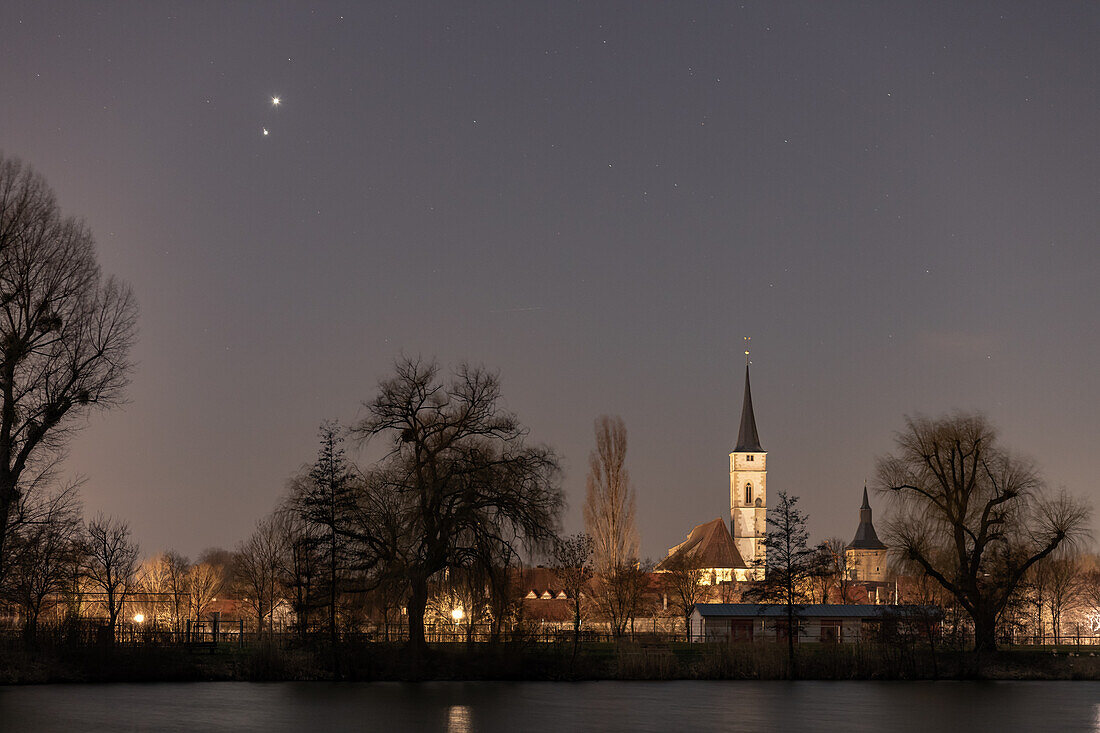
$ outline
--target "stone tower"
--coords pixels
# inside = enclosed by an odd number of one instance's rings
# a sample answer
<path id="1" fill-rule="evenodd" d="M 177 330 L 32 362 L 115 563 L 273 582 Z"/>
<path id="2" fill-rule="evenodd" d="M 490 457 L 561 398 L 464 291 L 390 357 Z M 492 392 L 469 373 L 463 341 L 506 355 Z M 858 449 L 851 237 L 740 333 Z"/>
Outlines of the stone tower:
<path id="1" fill-rule="evenodd" d="M 747 575 L 751 578 L 762 579 L 764 572 L 765 549 L 762 543 L 766 518 L 766 453 L 760 445 L 752 404 L 749 377 L 749 367 L 746 363 L 745 387 L 741 418 L 737 442 L 730 456 L 730 485 L 731 531 L 735 544 L 742 558 L 752 571 Z"/>
<path id="2" fill-rule="evenodd" d="M 872 511 L 869 504 L 866 486 L 863 493 L 863 502 L 860 508 L 860 520 L 855 537 L 845 550 L 846 568 L 850 579 L 861 582 L 885 582 L 887 567 L 887 546 L 879 540 L 872 522 Z"/>

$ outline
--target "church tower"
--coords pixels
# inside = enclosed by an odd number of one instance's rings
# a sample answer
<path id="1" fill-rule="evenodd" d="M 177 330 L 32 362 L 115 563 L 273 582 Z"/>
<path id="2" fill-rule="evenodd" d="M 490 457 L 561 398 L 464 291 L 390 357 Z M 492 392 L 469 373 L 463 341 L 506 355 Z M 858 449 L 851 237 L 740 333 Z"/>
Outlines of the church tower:
<path id="1" fill-rule="evenodd" d="M 862 582 L 882 582 L 886 580 L 888 547 L 878 539 L 872 520 L 872 511 L 869 503 L 866 485 L 863 492 L 863 501 L 859 511 L 860 520 L 854 539 L 845 549 L 846 566 L 850 579 Z"/>
<path id="2" fill-rule="evenodd" d="M 753 579 L 762 579 L 764 574 L 765 548 L 762 541 L 766 526 L 766 453 L 760 445 L 752 404 L 749 377 L 749 366 L 746 362 L 745 390 L 737 442 L 730 456 L 730 485 L 731 531 L 737 549 L 747 566 L 751 569 L 747 576 Z"/>

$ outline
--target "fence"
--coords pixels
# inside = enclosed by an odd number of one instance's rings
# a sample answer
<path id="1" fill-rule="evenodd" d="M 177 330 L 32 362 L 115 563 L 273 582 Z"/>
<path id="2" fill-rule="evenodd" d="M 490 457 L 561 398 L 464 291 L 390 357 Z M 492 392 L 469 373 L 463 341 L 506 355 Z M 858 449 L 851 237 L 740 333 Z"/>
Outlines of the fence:
<path id="1" fill-rule="evenodd" d="M 151 623 L 117 622 L 112 636 L 108 619 L 84 618 L 53 624 L 40 624 L 33 632 L 13 623 L 0 624 L 0 639 L 10 644 L 30 642 L 58 646 L 90 646 L 111 643 L 121 646 L 176 646 L 200 649 L 221 646 L 248 646 L 264 643 L 282 646 L 312 642 L 326 644 L 330 637 L 326 629 L 313 629 L 304 635 L 287 629 L 259 631 L 242 620 L 189 620 L 175 629 Z M 528 626 L 496 631 L 487 625 L 433 624 L 424 629 L 427 643 L 443 645 L 500 643 L 572 644 L 575 636 L 571 626 Z M 579 642 L 587 644 L 623 641 L 646 643 L 702 642 L 738 644 L 749 640 L 732 634 L 725 638 L 712 632 L 692 638 L 681 629 L 673 632 L 668 625 L 639 624 L 617 636 L 604 625 L 581 628 Z M 1063 646 L 1100 647 L 1100 634 L 1091 633 L 1088 625 L 1072 625 L 1069 633 L 1057 635 L 1000 634 L 997 642 L 1006 647 Z M 402 643 L 408 640 L 407 627 L 395 625 L 377 625 L 339 633 L 344 643 Z M 945 628 L 937 637 L 937 645 L 965 649 L 973 643 L 972 635 L 961 629 L 949 634 Z M 910 642 L 921 643 L 927 638 L 923 635 L 910 633 Z M 804 638 L 798 641 L 804 645 L 808 640 Z"/>

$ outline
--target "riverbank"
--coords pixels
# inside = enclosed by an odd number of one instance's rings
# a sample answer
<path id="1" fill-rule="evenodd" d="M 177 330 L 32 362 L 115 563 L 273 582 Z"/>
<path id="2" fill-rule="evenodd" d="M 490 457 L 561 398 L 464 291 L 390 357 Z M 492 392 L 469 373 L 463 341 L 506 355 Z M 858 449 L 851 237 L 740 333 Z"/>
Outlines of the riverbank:
<path id="1" fill-rule="evenodd" d="M 201 648 L 137 646 L 31 649 L 15 646 L 0 650 L 0 684 L 220 681 L 301 681 L 342 679 L 352 681 L 448 680 L 572 681 L 591 680 L 754 680 L 786 679 L 789 673 L 785 647 L 773 644 L 607 644 L 584 644 L 575 653 L 569 644 L 520 644 L 467 648 L 461 644 L 432 648 L 418 665 L 400 645 L 364 644 L 342 646 L 335 661 L 330 649 L 313 646 L 263 645 Z M 1042 648 L 1010 648 L 981 658 L 971 652 L 873 644 L 832 645 L 804 644 L 797 649 L 796 677 L 811 680 L 931 680 L 935 679 L 1044 680 L 1100 680 L 1100 648 L 1080 647 Z"/>
<path id="2" fill-rule="evenodd" d="M 660 733 L 688 728 L 694 733 L 733 733 L 770 730 L 827 733 L 917 733 L 964 730 L 970 733 L 1004 733 L 1008 731 L 1056 731 L 1060 733 L 1095 733 L 1100 682 L 934 682 L 816 681 L 778 682 L 752 680 L 732 682 L 688 681 L 609 681 L 556 684 L 541 682 L 430 682 L 421 684 L 332 682 L 104 684 L 0 686 L 0 728 L 21 733 L 110 733 L 153 730 L 161 733 L 298 733 L 305 731 L 352 733 L 415 731 L 423 733 L 509 733 L 537 726 L 572 733 Z"/>

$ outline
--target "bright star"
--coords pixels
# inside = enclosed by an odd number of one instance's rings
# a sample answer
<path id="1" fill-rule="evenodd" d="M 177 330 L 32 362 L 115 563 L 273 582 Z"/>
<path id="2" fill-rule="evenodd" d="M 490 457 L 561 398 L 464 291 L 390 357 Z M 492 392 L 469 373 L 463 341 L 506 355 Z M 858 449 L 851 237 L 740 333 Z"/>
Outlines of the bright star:
<path id="1" fill-rule="evenodd" d="M 279 97 L 275 96 L 276 97 L 272 97 L 272 105 L 275 106 L 279 106 L 281 102 L 281 100 Z"/>
<path id="2" fill-rule="evenodd" d="M 269 131 L 265 128 L 262 128 L 262 134 L 263 136 L 267 136 L 269 135 Z"/>

